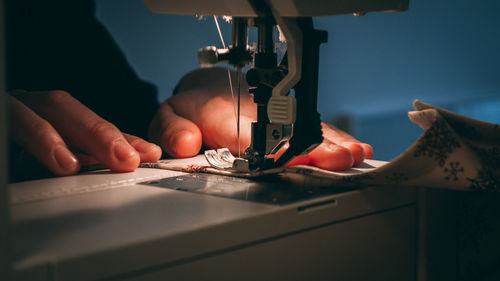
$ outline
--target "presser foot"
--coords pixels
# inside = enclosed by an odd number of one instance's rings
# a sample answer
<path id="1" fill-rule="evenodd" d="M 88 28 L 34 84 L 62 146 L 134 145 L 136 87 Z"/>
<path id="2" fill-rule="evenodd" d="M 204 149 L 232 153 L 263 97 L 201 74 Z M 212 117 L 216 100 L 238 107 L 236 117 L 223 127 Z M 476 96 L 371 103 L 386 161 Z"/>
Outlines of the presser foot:
<path id="1" fill-rule="evenodd" d="M 234 157 L 227 147 L 214 150 L 207 150 L 204 152 L 206 160 L 213 168 L 227 170 L 233 170 L 237 172 L 250 172 L 272 168 L 274 167 L 274 160 L 270 158 L 266 157 L 258 157 L 254 156 L 250 153 L 245 153 L 244 158 Z"/>

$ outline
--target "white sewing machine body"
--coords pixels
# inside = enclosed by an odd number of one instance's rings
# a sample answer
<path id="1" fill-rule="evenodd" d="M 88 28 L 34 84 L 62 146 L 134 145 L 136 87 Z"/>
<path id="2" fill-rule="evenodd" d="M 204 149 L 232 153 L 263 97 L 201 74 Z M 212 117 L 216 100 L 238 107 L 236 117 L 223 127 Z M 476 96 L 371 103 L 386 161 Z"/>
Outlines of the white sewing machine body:
<path id="1" fill-rule="evenodd" d="M 198 0 L 181 1 L 169 0 L 141 0 L 155 13 L 196 15 L 210 15 L 242 17 L 258 17 L 258 11 L 257 5 L 270 5 L 279 12 L 282 17 L 302 17 L 325 16 L 354 13 L 363 13 L 377 11 L 382 11 L 405 10 L 408 8 L 408 0 L 379 0 L 375 1 L 371 0 L 338 0 L 334 1 L 328 0 L 275 0 L 263 1 L 241 0 L 233 0 L 229 1 L 223 0 L 208 1 Z"/>
<path id="2" fill-rule="evenodd" d="M 252 183 L 214 175 L 208 180 L 200 174 L 190 174 L 165 170 L 141 168 L 132 173 L 117 174 L 101 171 L 83 175 L 18 183 L 10 185 L 14 268 L 16 280 L 99 280 L 103 279 L 154 280 L 329 280 L 336 278 L 343 280 L 414 280 L 416 272 L 416 193 L 414 189 L 403 188 L 349 189 L 329 185 L 325 182 L 303 176 Z M 261 188 L 266 182 L 281 187 L 273 200 L 262 203 L 245 200 L 249 197 L 259 202 Z M 225 183 L 242 192 L 235 193 L 234 198 L 215 196 Z M 202 176 L 194 181 L 207 184 L 194 192 L 182 191 L 191 186 L 190 179 Z M 168 188 L 158 187 L 159 179 L 169 180 Z M 139 184 L 147 181 L 154 185 Z"/>

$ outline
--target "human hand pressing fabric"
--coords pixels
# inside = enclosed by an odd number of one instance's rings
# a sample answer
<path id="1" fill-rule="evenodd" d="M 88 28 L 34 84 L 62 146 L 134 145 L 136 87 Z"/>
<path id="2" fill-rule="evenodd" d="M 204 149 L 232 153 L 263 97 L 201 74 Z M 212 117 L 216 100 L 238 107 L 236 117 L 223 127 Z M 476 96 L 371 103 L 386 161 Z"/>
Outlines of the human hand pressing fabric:
<path id="1" fill-rule="evenodd" d="M 176 94 L 162 103 L 149 128 L 149 136 L 152 141 L 160 145 L 170 156 L 179 158 L 190 157 L 198 154 L 203 145 L 208 148 L 216 148 L 227 147 L 234 154 L 238 154 L 238 143 L 236 125 L 236 117 L 233 100 L 229 86 L 227 70 L 222 68 L 211 68 L 207 69 L 199 69 L 187 74 L 179 83 L 176 90 Z M 324 139 L 323 143 L 307 155 L 296 157 L 287 165 L 311 165 L 324 169 L 334 171 L 346 170 L 361 163 L 365 159 L 370 159 L 374 156 L 372 146 L 360 142 L 351 136 L 329 124 L 322 122 L 322 127 Z M 244 151 L 250 144 L 251 138 L 251 122 L 257 119 L 256 106 L 251 99 L 247 85 L 243 84 L 241 97 L 240 136 L 240 151 Z M 285 150 L 281 149 L 276 157 Z"/>
<path id="2" fill-rule="evenodd" d="M 161 149 L 156 145 L 148 142 L 138 137 L 121 132 L 118 128 L 100 117 L 65 91 L 42 91 L 38 92 L 14 91 L 8 96 L 9 122 L 9 132 L 11 141 L 26 150 L 55 175 L 67 175 L 76 174 L 80 169 L 84 165 L 101 163 L 115 172 L 127 172 L 135 170 L 141 162 L 155 162 L 161 157 Z M 11 164 L 12 168 L 21 172 L 25 169 Z M 23 165 L 23 161 L 18 161 Z"/>
<path id="3" fill-rule="evenodd" d="M 23 156 L 31 155 L 44 166 L 53 174 L 61 176 L 77 174 L 84 165 L 101 164 L 115 172 L 127 172 L 135 170 L 141 162 L 154 162 L 160 159 L 161 153 L 160 147 L 135 136 L 120 131 L 116 126 L 105 120 L 67 93 L 59 90 L 31 92 L 17 90 L 8 95 L 10 137 L 12 142 L 22 148 L 21 153 L 10 158 L 23 158 L 10 165 L 13 170 L 22 174 L 31 172 L 24 167 L 35 165 L 26 163 L 32 158 Z M 160 145 L 170 156 L 178 158 L 189 157 L 198 154 L 203 145 L 209 148 L 228 147 L 235 155 L 238 150 L 235 116 L 231 94 L 227 84 L 227 73 L 225 69 L 215 68 L 197 70 L 185 76 L 179 84 L 178 93 L 162 104 L 150 126 L 149 133 L 152 140 Z M 366 158 L 372 158 L 373 152 L 371 146 L 359 142 L 347 134 L 328 124 L 322 123 L 324 142 L 308 155 L 295 158 L 288 165 L 308 164 L 329 170 L 344 170 L 360 163 Z M 242 96 L 241 135 L 240 150 L 244 151 L 250 144 L 250 130 L 251 122 L 256 119 L 256 107 L 246 89 Z"/>

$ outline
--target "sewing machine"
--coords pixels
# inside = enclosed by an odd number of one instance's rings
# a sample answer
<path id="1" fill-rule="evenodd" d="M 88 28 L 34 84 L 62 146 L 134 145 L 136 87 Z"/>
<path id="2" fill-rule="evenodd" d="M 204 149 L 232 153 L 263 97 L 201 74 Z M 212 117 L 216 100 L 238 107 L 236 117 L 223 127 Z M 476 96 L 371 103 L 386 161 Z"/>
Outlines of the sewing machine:
<path id="1" fill-rule="evenodd" d="M 10 184 L 13 247 L 12 256 L 15 280 L 317 280 L 414 280 L 416 273 L 416 190 L 387 187 L 367 188 L 349 188 L 332 185 L 326 180 L 303 175 L 284 175 L 258 180 L 247 180 L 220 176 L 141 168 L 132 173 L 120 174 L 100 171 L 74 176 Z M 153 11 L 181 14 L 233 15 L 233 46 L 227 50 L 205 49 L 199 54 L 204 65 L 226 60 L 240 69 L 252 58 L 246 44 L 246 30 L 249 25 L 258 27 L 260 39 L 255 57 L 255 67 L 246 75 L 259 109 L 258 120 L 252 127 L 252 146 L 233 166 L 237 170 L 253 170 L 286 163 L 293 157 L 314 148 L 322 140 L 316 104 L 318 52 L 319 44 L 326 40 L 326 32 L 313 30 L 311 16 L 350 13 L 362 14 L 373 11 L 407 9 L 408 1 L 232 1 L 176 1 L 144 0 Z M 278 65 L 271 39 L 276 22 L 288 41 L 287 58 Z M 266 156 L 288 140 L 292 145 L 276 163 L 271 163 Z M 295 88 L 295 98 L 286 95 Z"/>
<path id="2" fill-rule="evenodd" d="M 142 0 L 154 13 L 232 16 L 232 45 L 227 48 L 206 47 L 199 51 L 199 61 L 201 66 L 211 66 L 218 63 L 227 63 L 236 67 L 240 81 L 242 66 L 252 63 L 252 67 L 247 73 L 246 77 L 254 101 L 257 105 L 257 121 L 252 123 L 251 144 L 242 157 L 229 164 L 235 170 L 243 172 L 282 166 L 289 162 L 293 157 L 309 153 L 323 141 L 317 103 L 319 50 L 320 44 L 327 42 L 327 32 L 314 29 L 311 17 L 344 14 L 364 15 L 368 12 L 381 11 L 403 11 L 408 9 L 408 0 L 356 1 L 276 1 L 269 0 L 243 1 L 185 1 L 181 4 L 176 1 L 154 0 Z M 279 27 L 280 38 L 286 38 L 287 48 L 283 60 L 278 64 L 275 48 L 275 24 Z M 250 26 L 258 29 L 257 49 L 253 51 L 249 49 L 247 30 Z M 289 146 L 279 158 L 274 160 L 266 156 L 275 153 L 288 141 Z M 294 96 L 289 95 L 293 88 Z"/>

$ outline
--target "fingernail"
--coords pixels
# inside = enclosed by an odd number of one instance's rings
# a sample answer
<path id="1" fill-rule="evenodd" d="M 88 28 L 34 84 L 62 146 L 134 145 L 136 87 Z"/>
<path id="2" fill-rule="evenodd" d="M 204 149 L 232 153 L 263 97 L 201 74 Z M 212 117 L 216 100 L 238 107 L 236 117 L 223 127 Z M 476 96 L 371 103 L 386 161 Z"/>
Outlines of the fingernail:
<path id="1" fill-rule="evenodd" d="M 114 145 L 114 154 L 117 159 L 121 161 L 124 161 L 132 157 L 136 154 L 136 150 L 129 145 L 123 141 L 117 141 Z"/>
<path id="2" fill-rule="evenodd" d="M 63 146 L 60 146 L 55 149 L 54 154 L 56 160 L 59 165 L 63 170 L 67 171 L 71 171 L 75 170 L 78 164 L 78 160 L 76 158 L 67 148 Z"/>

